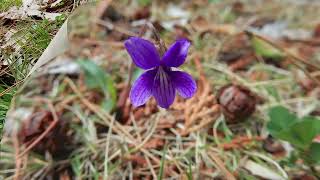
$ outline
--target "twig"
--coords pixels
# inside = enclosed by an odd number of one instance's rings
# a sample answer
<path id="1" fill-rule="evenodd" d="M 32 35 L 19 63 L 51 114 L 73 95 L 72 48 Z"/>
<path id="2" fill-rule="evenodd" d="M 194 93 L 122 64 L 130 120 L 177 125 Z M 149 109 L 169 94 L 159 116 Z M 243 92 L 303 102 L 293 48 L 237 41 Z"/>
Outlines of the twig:
<path id="1" fill-rule="evenodd" d="M 167 50 L 167 48 L 164 42 L 161 38 L 159 33 L 156 28 L 155 28 L 151 22 L 146 22 L 146 24 L 147 24 L 149 28 L 151 28 L 154 35 L 155 35 L 156 41 L 156 43 L 157 41 L 160 47 L 160 55 L 163 55 Z"/>
<path id="2" fill-rule="evenodd" d="M 146 156 L 145 157 L 145 158 L 150 170 L 153 177 L 153 179 L 157 179 L 157 176 L 153 167 L 151 163 L 149 158 Z"/>

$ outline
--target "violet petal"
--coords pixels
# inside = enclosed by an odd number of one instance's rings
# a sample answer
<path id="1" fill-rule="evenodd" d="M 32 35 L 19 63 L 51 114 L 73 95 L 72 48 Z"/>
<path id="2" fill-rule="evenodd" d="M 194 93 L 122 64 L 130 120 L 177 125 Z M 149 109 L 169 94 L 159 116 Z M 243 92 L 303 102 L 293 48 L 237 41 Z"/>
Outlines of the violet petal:
<path id="1" fill-rule="evenodd" d="M 151 97 L 152 93 L 152 89 L 154 81 L 155 76 L 157 72 L 157 69 L 153 69 L 155 70 L 150 70 L 143 73 L 134 83 L 131 89 L 130 94 L 130 98 L 131 102 L 135 107 L 140 106 L 146 103 L 147 100 Z"/>
<path id="2" fill-rule="evenodd" d="M 183 64 L 187 56 L 190 43 L 189 41 L 185 39 L 180 39 L 182 40 L 177 40 L 175 43 L 170 46 L 168 50 L 164 55 L 161 62 L 164 65 L 170 67 L 178 67 Z"/>
<path id="3" fill-rule="evenodd" d="M 195 93 L 197 89 L 196 83 L 192 77 L 192 76 L 185 72 L 179 71 L 171 71 L 170 74 L 169 74 L 175 88 L 178 92 L 178 94 L 184 98 L 191 98 Z"/>
<path id="4" fill-rule="evenodd" d="M 175 98 L 175 89 L 171 80 L 168 73 L 161 67 L 160 67 L 156 76 L 155 77 L 152 93 L 158 103 L 159 106 L 167 109 L 173 102 Z"/>
<path id="5" fill-rule="evenodd" d="M 159 66 L 160 62 L 160 58 L 156 48 L 150 41 L 137 37 L 132 37 L 127 40 L 126 40 L 124 44 L 133 61 L 136 65 L 137 66 L 143 69 L 150 69 Z"/>

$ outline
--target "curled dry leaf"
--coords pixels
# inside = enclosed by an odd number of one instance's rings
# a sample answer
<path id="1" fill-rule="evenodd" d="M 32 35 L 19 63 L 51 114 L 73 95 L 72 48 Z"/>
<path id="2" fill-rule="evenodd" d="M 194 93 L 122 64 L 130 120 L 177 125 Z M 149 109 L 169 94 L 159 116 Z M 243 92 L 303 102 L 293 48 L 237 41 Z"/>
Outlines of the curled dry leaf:
<path id="1" fill-rule="evenodd" d="M 6 134 L 13 136 L 17 133 L 19 141 L 27 146 L 33 143 L 33 141 L 37 139 L 41 134 L 45 132 L 48 127 L 50 126 L 53 121 L 52 115 L 50 111 L 45 110 L 34 112 L 29 109 L 20 108 L 8 117 L 5 126 Z M 66 132 L 67 128 L 67 124 L 63 121 L 59 121 L 51 131 L 45 135 L 45 137 L 33 147 L 33 151 L 42 153 L 47 151 L 56 156 L 59 157 L 68 155 L 68 151 L 66 147 L 65 149 L 66 144 L 70 143 L 69 139 Z"/>
<path id="2" fill-rule="evenodd" d="M 244 164 L 244 168 L 246 169 L 254 175 L 266 179 L 280 180 L 284 180 L 287 179 L 281 176 L 277 173 L 272 170 L 265 167 L 253 161 L 249 160 Z"/>

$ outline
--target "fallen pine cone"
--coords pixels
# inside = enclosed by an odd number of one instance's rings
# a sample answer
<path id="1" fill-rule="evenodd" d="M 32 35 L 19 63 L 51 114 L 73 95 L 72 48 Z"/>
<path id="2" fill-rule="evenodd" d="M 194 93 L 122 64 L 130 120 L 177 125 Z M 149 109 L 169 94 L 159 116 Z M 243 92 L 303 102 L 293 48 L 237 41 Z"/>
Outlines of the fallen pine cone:
<path id="1" fill-rule="evenodd" d="M 242 121 L 248 118 L 255 110 L 256 105 L 259 101 L 259 97 L 252 92 L 248 89 L 242 86 L 238 85 L 228 84 L 230 85 L 223 86 L 219 91 L 217 97 L 218 102 L 222 108 L 222 111 L 228 123 L 236 123 L 240 121 Z"/>

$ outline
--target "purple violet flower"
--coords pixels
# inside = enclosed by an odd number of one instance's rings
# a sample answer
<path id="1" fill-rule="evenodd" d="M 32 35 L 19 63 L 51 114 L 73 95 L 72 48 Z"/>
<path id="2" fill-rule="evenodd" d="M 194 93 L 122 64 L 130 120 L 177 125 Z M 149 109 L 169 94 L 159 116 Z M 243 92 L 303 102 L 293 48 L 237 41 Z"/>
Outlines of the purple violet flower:
<path id="1" fill-rule="evenodd" d="M 147 40 L 136 37 L 132 37 L 125 41 L 125 46 L 135 65 L 145 70 L 146 70 L 134 83 L 130 92 L 130 97 L 131 101 L 134 106 L 140 106 L 146 103 L 147 100 L 153 95 L 161 108 L 168 108 L 174 102 L 176 91 L 184 98 L 191 98 L 197 90 L 196 84 L 192 77 L 187 73 L 180 71 L 172 70 L 183 64 L 186 58 L 190 44 L 190 42 L 184 39 L 178 40 L 170 46 L 161 59 L 154 44 Z"/>

